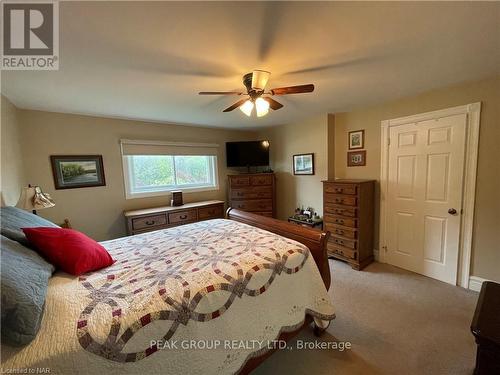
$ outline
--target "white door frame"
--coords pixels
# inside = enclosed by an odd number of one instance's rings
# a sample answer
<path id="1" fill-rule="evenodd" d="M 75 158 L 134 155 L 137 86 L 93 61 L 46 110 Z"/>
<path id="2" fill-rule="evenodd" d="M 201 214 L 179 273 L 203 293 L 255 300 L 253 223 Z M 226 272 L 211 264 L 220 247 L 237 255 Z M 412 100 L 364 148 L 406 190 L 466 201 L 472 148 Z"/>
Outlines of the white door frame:
<path id="1" fill-rule="evenodd" d="M 440 117 L 462 114 L 467 114 L 463 191 L 462 206 L 462 217 L 460 230 L 458 270 L 457 282 L 460 287 L 468 288 L 469 284 L 473 227 L 476 179 L 479 138 L 480 116 L 481 102 L 465 105 L 393 119 L 381 121 L 381 149 L 380 204 L 379 261 L 385 264 L 387 251 L 386 242 L 386 221 L 387 217 L 386 200 L 388 184 L 389 141 L 390 127 L 413 122 L 418 122 Z"/>

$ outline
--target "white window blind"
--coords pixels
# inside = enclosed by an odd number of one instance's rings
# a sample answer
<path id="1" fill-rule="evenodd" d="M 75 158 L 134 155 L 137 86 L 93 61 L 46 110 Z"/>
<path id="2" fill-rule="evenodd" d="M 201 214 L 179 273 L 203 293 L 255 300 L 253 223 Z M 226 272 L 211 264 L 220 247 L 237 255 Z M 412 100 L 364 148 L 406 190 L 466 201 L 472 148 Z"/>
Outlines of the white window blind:
<path id="1" fill-rule="evenodd" d="M 122 155 L 204 155 L 206 156 L 211 155 L 215 156 L 218 154 L 219 146 L 218 144 L 199 143 L 164 142 L 158 141 L 133 140 L 121 139 Z"/>

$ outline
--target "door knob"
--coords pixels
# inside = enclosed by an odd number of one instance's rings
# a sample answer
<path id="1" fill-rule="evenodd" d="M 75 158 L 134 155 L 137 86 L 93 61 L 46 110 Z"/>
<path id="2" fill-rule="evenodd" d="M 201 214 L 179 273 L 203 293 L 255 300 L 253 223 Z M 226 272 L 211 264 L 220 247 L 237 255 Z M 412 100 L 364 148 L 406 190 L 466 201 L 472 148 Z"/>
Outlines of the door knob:
<path id="1" fill-rule="evenodd" d="M 454 215 L 457 213 L 457 210 L 453 208 L 450 208 L 448 211 L 449 214 Z"/>

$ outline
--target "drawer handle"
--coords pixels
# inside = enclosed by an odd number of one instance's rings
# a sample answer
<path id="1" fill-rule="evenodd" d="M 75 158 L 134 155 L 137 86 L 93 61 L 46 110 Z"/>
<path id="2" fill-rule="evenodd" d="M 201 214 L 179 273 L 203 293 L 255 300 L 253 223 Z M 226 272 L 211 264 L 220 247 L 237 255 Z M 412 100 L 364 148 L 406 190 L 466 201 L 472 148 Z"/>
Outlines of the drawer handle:
<path id="1" fill-rule="evenodd" d="M 180 219 L 183 220 L 187 219 L 188 217 L 188 215 L 186 214 L 184 215 L 179 216 Z"/>
<path id="2" fill-rule="evenodd" d="M 344 210 L 342 209 L 337 209 L 336 212 L 338 214 L 343 214 Z"/>
<path id="3" fill-rule="evenodd" d="M 336 219 L 336 223 L 343 224 L 344 222 L 344 220 L 342 219 Z"/>
<path id="4" fill-rule="evenodd" d="M 241 192 L 238 192 L 237 194 L 238 196 L 242 196 L 245 195 Z"/>
<path id="5" fill-rule="evenodd" d="M 335 188 L 335 192 L 338 193 L 342 193 L 343 191 L 343 189 L 341 188 Z"/>
<path id="6" fill-rule="evenodd" d="M 344 233 L 344 231 L 342 230 L 336 230 L 336 234 L 343 235 Z"/>
<path id="7" fill-rule="evenodd" d="M 145 224 L 148 225 L 152 225 L 156 222 L 153 220 L 151 221 L 146 221 Z"/>
<path id="8" fill-rule="evenodd" d="M 343 201 L 344 200 L 340 198 L 336 198 L 335 201 L 337 203 L 342 203 Z"/>

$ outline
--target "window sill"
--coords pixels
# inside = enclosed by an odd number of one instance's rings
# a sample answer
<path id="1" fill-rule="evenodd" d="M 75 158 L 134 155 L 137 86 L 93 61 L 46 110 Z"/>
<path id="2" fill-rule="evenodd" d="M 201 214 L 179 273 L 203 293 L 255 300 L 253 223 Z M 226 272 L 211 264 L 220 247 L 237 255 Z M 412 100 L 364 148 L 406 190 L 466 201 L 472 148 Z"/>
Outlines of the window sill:
<path id="1" fill-rule="evenodd" d="M 213 186 L 211 187 L 188 188 L 182 189 L 183 188 L 178 188 L 170 190 L 159 191 L 149 192 L 134 193 L 126 192 L 126 200 L 133 199 L 150 197 L 171 195 L 171 191 L 180 191 L 183 193 L 206 192 L 204 191 L 215 191 L 219 190 L 219 186 Z"/>

